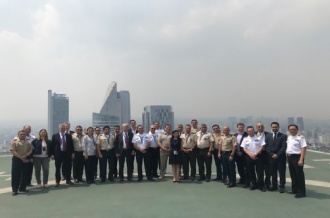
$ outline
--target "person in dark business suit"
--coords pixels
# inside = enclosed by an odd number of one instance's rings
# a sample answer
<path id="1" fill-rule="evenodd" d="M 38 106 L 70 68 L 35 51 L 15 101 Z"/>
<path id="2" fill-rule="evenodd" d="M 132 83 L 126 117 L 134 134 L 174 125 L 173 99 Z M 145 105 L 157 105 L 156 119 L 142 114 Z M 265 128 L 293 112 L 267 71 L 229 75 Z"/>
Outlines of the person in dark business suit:
<path id="1" fill-rule="evenodd" d="M 125 160 L 126 160 L 127 170 L 127 179 L 128 181 L 132 181 L 132 177 L 133 159 L 133 153 L 132 155 L 133 149 L 133 145 L 132 140 L 134 135 L 133 133 L 128 131 L 129 127 L 128 123 L 124 123 L 123 125 L 122 123 L 122 132 L 118 134 L 115 138 L 114 144 L 115 148 L 116 156 L 119 160 L 119 174 L 120 182 L 123 182 L 124 178 L 124 177 L 123 173 Z"/>
<path id="2" fill-rule="evenodd" d="M 283 134 L 284 133 L 279 132 L 279 123 L 277 122 L 272 122 L 271 125 L 272 133 L 268 134 L 265 138 L 266 148 L 265 146 L 268 156 L 268 157 L 270 172 L 272 179 L 272 187 L 268 190 L 272 191 L 276 190 L 279 188 L 279 192 L 281 193 L 285 193 L 286 173 L 286 154 L 285 154 L 287 146 L 287 135 Z M 278 176 L 277 172 L 279 173 L 280 181 L 279 187 L 278 186 L 278 182 L 277 178 Z"/>
<path id="3" fill-rule="evenodd" d="M 56 174 L 55 172 L 56 183 L 55 187 L 58 187 L 60 183 L 61 177 L 61 168 L 63 165 L 64 171 L 64 175 L 66 179 L 66 183 L 72 185 L 74 184 L 71 180 L 72 157 L 73 151 L 73 142 L 72 137 L 70 134 L 66 133 L 65 124 L 60 124 L 59 127 L 59 132 L 53 135 L 52 138 L 52 146 L 53 146 L 52 150 L 55 160 Z"/>
<path id="4" fill-rule="evenodd" d="M 131 120 L 130 121 L 130 127 L 128 131 L 129 132 L 133 134 L 133 136 L 137 133 L 138 133 L 136 121 L 133 119 Z M 133 160 L 132 175 L 134 171 L 134 164 L 135 156 L 136 152 L 134 147 L 133 146 L 133 151 L 132 162 Z"/>
<path id="5" fill-rule="evenodd" d="M 114 157 L 114 162 L 113 160 L 114 164 L 113 177 L 116 178 L 118 177 L 118 159 L 116 155 Z M 116 138 L 117 136 L 120 132 L 120 127 L 119 125 L 115 125 L 114 128 L 114 137 Z"/>
<path id="6" fill-rule="evenodd" d="M 67 133 L 71 135 L 75 133 L 75 131 L 73 131 L 69 128 L 71 128 L 71 124 L 72 123 L 68 122 L 63 123 L 65 124 L 65 133 Z M 64 169 L 62 165 L 62 181 L 65 181 L 66 180 L 65 175 L 65 167 Z M 73 162 L 71 165 L 71 169 L 69 170 L 72 170 L 73 164 Z M 71 177 L 70 179 L 72 179 Z"/>
<path id="7" fill-rule="evenodd" d="M 270 187 L 270 174 L 268 160 L 268 155 L 266 150 L 264 148 L 261 153 L 261 157 L 264 171 L 265 179 L 264 177 L 264 182 L 266 189 L 269 189 Z M 265 137 L 270 133 L 265 131 L 264 130 L 264 124 L 260 122 L 259 121 L 256 125 L 257 130 L 255 133 L 259 139 L 260 141 L 265 140 Z"/>
<path id="8" fill-rule="evenodd" d="M 242 148 L 241 149 L 241 144 L 244 138 L 248 136 L 248 133 L 244 131 L 245 125 L 242 123 L 238 123 L 236 126 L 238 132 L 234 134 L 237 140 L 237 148 L 235 156 L 235 160 L 240 178 L 238 183 L 241 184 L 245 184 L 244 188 L 245 187 L 250 187 L 250 182 L 248 178 L 247 171 L 246 172 L 245 158 L 244 156 L 245 154 Z"/>

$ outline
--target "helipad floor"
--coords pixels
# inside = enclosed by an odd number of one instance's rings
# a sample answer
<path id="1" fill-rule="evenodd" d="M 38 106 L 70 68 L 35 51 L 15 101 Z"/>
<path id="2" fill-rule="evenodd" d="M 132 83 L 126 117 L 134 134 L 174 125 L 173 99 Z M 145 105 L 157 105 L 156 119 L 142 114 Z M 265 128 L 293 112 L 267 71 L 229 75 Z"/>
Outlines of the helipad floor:
<path id="1" fill-rule="evenodd" d="M 11 197 L 10 178 L 11 157 L 0 157 L 0 217 L 83 217 L 158 217 L 200 217 L 204 218 L 213 217 L 299 217 L 330 218 L 330 154 L 308 152 L 305 169 L 307 188 L 307 197 L 302 199 L 295 199 L 292 195 L 275 192 L 268 192 L 252 191 L 239 187 L 229 189 L 219 182 L 189 182 L 173 183 L 170 176 L 163 180 L 158 180 L 154 182 L 127 182 L 121 183 L 117 181 L 113 183 L 86 185 L 76 185 L 72 186 L 62 185 L 58 188 L 51 187 L 46 190 L 31 189 L 29 193 Z M 54 163 L 51 163 L 50 181 L 54 181 Z M 290 179 L 288 175 L 286 189 L 290 189 Z"/>

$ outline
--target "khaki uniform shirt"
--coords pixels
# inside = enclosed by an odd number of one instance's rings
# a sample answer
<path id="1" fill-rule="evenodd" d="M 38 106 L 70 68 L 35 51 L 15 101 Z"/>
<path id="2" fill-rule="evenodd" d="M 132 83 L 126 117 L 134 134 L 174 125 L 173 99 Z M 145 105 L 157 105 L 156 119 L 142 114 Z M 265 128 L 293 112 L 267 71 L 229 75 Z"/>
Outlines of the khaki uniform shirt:
<path id="1" fill-rule="evenodd" d="M 98 139 L 97 141 L 97 145 L 99 145 L 101 150 L 109 150 L 114 148 L 114 139 L 115 139 L 113 135 L 111 134 L 107 135 L 101 134 Z"/>
<path id="2" fill-rule="evenodd" d="M 162 144 L 164 146 L 162 147 L 169 148 L 170 148 L 170 140 L 172 136 L 170 133 L 164 133 L 160 135 L 159 134 L 158 141 L 158 142 Z"/>
<path id="3" fill-rule="evenodd" d="M 18 138 L 17 140 L 13 141 L 10 146 L 10 151 L 16 151 L 19 155 L 23 156 L 27 154 L 29 152 L 34 149 L 33 145 L 28 140 L 24 140 L 20 141 Z"/>
<path id="4" fill-rule="evenodd" d="M 217 151 L 219 147 L 220 137 L 224 134 L 220 133 L 213 133 L 212 135 L 214 139 L 214 149 L 217 149 Z"/>
<path id="5" fill-rule="evenodd" d="M 83 139 L 84 135 L 83 133 L 80 137 L 77 133 L 73 133 L 75 134 L 72 134 L 73 143 L 74 151 L 78 152 L 83 151 L 85 150 L 83 144 Z"/>
<path id="6" fill-rule="evenodd" d="M 209 132 L 205 132 L 203 135 L 201 131 L 199 131 L 196 133 L 197 143 L 197 147 L 201 149 L 208 148 L 210 147 L 212 141 L 213 143 L 214 141 L 214 139 L 211 133 Z"/>
<path id="7" fill-rule="evenodd" d="M 198 128 L 194 129 L 196 128 L 191 127 L 191 132 L 195 134 L 198 132 Z"/>
<path id="8" fill-rule="evenodd" d="M 182 138 L 183 148 L 188 148 L 188 149 L 193 147 L 194 145 L 195 143 L 196 145 L 196 134 L 192 133 L 188 134 L 190 135 L 184 133 L 180 135 L 181 140 Z"/>
<path id="9" fill-rule="evenodd" d="M 221 146 L 221 151 L 229 151 L 233 150 L 233 148 L 237 146 L 237 140 L 235 136 L 233 135 L 229 135 L 227 136 L 223 135 L 220 137 L 220 141 L 219 144 L 221 144 L 222 148 Z"/>

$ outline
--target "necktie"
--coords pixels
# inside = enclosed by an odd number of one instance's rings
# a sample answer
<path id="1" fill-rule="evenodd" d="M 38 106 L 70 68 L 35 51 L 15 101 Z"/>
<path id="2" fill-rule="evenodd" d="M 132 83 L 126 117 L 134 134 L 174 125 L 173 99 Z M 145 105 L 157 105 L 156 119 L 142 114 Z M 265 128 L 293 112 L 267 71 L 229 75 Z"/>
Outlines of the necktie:
<path id="1" fill-rule="evenodd" d="M 124 133 L 125 135 L 125 139 L 126 149 L 128 149 L 129 145 L 129 138 L 127 134 L 128 133 Z"/>
<path id="2" fill-rule="evenodd" d="M 66 151 L 67 149 L 66 145 L 66 141 L 65 134 L 62 134 L 62 139 L 63 147 L 63 151 Z"/>
<path id="3" fill-rule="evenodd" d="M 276 140 L 277 136 L 277 132 L 275 132 L 274 135 L 274 140 Z"/>

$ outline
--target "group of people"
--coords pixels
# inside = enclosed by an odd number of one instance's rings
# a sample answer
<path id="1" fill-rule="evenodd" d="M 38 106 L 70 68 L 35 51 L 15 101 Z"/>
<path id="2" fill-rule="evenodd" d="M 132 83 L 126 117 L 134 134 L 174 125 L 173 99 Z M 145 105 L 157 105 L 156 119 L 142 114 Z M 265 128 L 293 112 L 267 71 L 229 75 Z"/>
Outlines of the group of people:
<path id="1" fill-rule="evenodd" d="M 119 176 L 120 183 L 124 181 L 124 166 L 126 161 L 126 180 L 133 181 L 134 163 L 135 158 L 137 165 L 138 181 L 143 181 L 143 164 L 147 180 L 152 181 L 156 178 L 165 178 L 168 162 L 172 166 L 173 182 L 177 183 L 184 179 L 194 181 L 196 177 L 196 161 L 198 165 L 199 181 L 210 182 L 211 178 L 212 159 L 214 159 L 216 170 L 216 176 L 213 180 L 222 182 L 229 188 L 236 187 L 236 167 L 240 178 L 238 183 L 251 190 L 259 189 L 263 192 L 277 190 L 281 193 L 285 193 L 285 181 L 286 163 L 288 162 L 290 174 L 292 181 L 292 189 L 288 193 L 295 194 L 296 198 L 306 197 L 306 193 L 304 173 L 303 168 L 307 145 L 304 137 L 298 134 L 298 126 L 294 124 L 288 126 L 289 135 L 279 132 L 279 123 L 275 122 L 271 123 L 271 132 L 265 132 L 263 123 L 257 123 L 256 129 L 252 126 L 245 127 L 243 123 L 237 123 L 237 133 L 231 135 L 229 126 L 223 126 L 222 131 L 217 123 L 212 126 L 213 133 L 209 132 L 206 124 L 202 124 L 198 127 L 198 120 L 194 119 L 183 127 L 180 123 L 174 131 L 168 123 L 162 130 L 158 121 L 150 126 L 150 131 L 145 133 L 142 125 L 136 125 L 136 120 L 131 120 L 129 124 L 114 127 L 113 134 L 110 130 L 110 126 L 103 126 L 101 135 L 101 128 L 88 127 L 84 133 L 82 126 L 78 125 L 74 131 L 70 131 L 70 123 L 60 124 L 58 133 L 49 138 L 45 129 L 40 129 L 38 137 L 31 135 L 31 126 L 24 126 L 12 143 L 10 149 L 13 155 L 12 164 L 12 194 L 17 195 L 18 191 L 27 192 L 26 186 L 31 184 L 33 165 L 38 188 L 48 188 L 49 165 L 50 159 L 55 160 L 56 174 L 55 172 L 56 187 L 60 186 L 61 179 L 70 185 L 86 182 L 90 184 L 96 182 L 98 165 L 100 182 L 112 181 Z M 43 172 L 43 180 L 41 185 L 41 168 Z M 84 167 L 86 181 L 83 180 Z M 73 178 L 70 177 L 73 171 Z M 278 183 L 278 173 L 280 178 Z"/>

